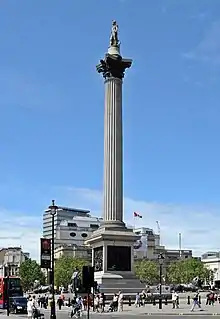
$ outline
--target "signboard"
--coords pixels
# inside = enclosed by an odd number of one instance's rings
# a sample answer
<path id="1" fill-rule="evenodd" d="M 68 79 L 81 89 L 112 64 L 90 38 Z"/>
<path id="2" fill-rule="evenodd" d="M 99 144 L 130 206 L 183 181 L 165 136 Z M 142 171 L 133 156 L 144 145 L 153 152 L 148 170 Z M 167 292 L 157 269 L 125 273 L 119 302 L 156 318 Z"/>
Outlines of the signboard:
<path id="1" fill-rule="evenodd" d="M 41 243 L 41 257 L 40 255 L 41 263 L 41 268 L 51 268 L 51 240 L 49 239 L 42 238 L 40 239 Z"/>

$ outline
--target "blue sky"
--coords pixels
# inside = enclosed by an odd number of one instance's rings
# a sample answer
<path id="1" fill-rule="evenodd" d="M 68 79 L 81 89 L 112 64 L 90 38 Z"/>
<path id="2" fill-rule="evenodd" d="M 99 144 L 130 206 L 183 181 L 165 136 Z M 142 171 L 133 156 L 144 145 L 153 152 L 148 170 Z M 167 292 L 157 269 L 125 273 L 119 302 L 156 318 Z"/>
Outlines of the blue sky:
<path id="1" fill-rule="evenodd" d="M 194 249 L 195 255 L 209 249 L 219 249 L 218 242 L 220 238 L 218 229 L 220 202 L 219 138 L 220 132 L 219 86 L 220 72 L 220 4 L 218 0 L 168 0 L 146 1 L 124 0 L 81 0 L 69 1 L 48 0 L 28 1 L 2 0 L 0 6 L 0 142 L 1 146 L 0 169 L 0 207 L 1 227 L 0 246 L 20 244 L 34 256 L 38 256 L 38 234 L 40 237 L 42 213 L 53 197 L 61 205 L 90 209 L 100 216 L 102 208 L 104 84 L 101 76 L 96 73 L 96 65 L 106 52 L 108 47 L 112 19 L 116 19 L 120 28 L 121 53 L 125 57 L 133 59 L 133 67 L 127 71 L 124 83 L 123 109 L 124 129 L 124 174 L 125 220 L 131 224 L 133 211 L 139 211 L 144 217 L 138 224 L 155 228 L 157 219 L 161 223 L 162 242 L 172 249 L 178 246 L 178 232 L 183 232 L 183 247 Z M 213 240 L 207 241 L 209 234 Z"/>

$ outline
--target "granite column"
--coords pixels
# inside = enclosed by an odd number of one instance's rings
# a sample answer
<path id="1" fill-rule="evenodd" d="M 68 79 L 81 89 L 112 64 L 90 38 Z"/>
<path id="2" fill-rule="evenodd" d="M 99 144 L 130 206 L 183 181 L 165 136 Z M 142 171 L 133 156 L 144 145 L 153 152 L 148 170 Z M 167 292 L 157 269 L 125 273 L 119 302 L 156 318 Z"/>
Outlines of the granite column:
<path id="1" fill-rule="evenodd" d="M 105 81 L 105 104 L 104 127 L 104 221 L 106 225 L 115 227 L 124 226 L 123 219 L 123 158 L 122 151 L 123 153 L 122 124 L 122 79 L 110 76 Z"/>

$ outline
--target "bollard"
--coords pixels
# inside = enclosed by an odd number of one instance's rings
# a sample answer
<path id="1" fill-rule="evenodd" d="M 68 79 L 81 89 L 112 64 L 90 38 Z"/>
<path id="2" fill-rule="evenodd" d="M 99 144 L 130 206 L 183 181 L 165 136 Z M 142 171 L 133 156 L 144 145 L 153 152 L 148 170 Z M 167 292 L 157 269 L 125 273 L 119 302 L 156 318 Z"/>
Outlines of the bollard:
<path id="1" fill-rule="evenodd" d="M 201 306 L 201 296 L 199 296 L 199 303 Z"/>
<path id="2" fill-rule="evenodd" d="M 168 301 L 166 297 L 165 299 L 165 305 L 169 304 L 168 303 Z"/>
<path id="3" fill-rule="evenodd" d="M 153 306 L 156 306 L 156 300 L 157 299 L 153 298 Z"/>
<path id="4" fill-rule="evenodd" d="M 190 305 L 190 296 L 188 296 L 187 299 L 187 304 Z"/>
<path id="5" fill-rule="evenodd" d="M 179 306 L 179 295 L 177 298 L 177 306 Z"/>
<path id="6" fill-rule="evenodd" d="M 70 307 L 71 303 L 70 298 L 68 298 L 68 307 Z"/>
<path id="7" fill-rule="evenodd" d="M 162 296 L 160 296 L 159 299 L 159 309 L 162 309 L 162 302 L 163 304 Z"/>
<path id="8" fill-rule="evenodd" d="M 128 301 L 128 305 L 131 306 L 131 296 L 129 296 Z"/>

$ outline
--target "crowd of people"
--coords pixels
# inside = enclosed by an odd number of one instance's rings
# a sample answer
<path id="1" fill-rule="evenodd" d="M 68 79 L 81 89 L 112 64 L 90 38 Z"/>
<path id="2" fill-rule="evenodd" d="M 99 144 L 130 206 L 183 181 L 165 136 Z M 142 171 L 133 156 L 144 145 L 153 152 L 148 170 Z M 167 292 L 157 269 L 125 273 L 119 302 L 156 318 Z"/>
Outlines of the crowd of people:
<path id="1" fill-rule="evenodd" d="M 48 304 L 48 297 L 46 295 L 40 299 L 39 297 L 36 301 L 36 297 L 34 296 L 29 295 L 27 299 L 27 315 L 29 319 L 35 318 L 39 318 L 40 316 L 39 306 L 46 308 L 47 308 Z"/>
<path id="2" fill-rule="evenodd" d="M 213 291 L 211 291 L 207 294 L 206 299 L 207 297 L 206 301 L 206 305 L 213 305 L 213 307 L 216 302 L 220 303 L 220 294 L 219 292 L 217 293 Z"/>
<path id="3" fill-rule="evenodd" d="M 108 308 L 106 306 L 106 297 L 104 293 L 96 293 L 95 295 L 91 294 L 88 296 L 76 296 L 71 299 L 65 300 L 65 296 L 61 293 L 56 302 L 59 310 L 61 310 L 64 305 L 71 307 L 70 317 L 80 317 L 83 311 L 87 311 L 88 307 L 95 312 L 99 313 L 108 312 L 123 311 L 123 307 L 125 299 L 122 291 L 117 292 L 119 293 L 115 293 L 110 301 Z M 28 318 L 39 318 L 40 308 L 47 309 L 48 306 L 51 307 L 52 298 L 46 294 L 44 295 L 40 295 L 36 298 L 35 296 L 29 296 L 27 306 Z M 134 305 L 136 307 L 146 306 L 145 305 L 153 295 L 149 292 L 144 290 L 140 293 L 136 293 Z M 220 303 L 220 294 L 210 290 L 206 297 L 206 305 L 213 305 L 217 302 Z M 190 299 L 192 300 L 192 305 L 190 310 L 193 311 L 197 307 L 201 310 L 201 300 L 198 290 Z M 177 291 L 172 291 L 172 305 L 173 309 L 179 308 L 179 295 Z M 189 300 L 189 304 L 191 303 Z"/>
<path id="4" fill-rule="evenodd" d="M 117 311 L 123 311 L 123 303 L 124 297 L 122 291 L 119 291 L 116 295 L 115 293 L 109 306 L 107 310 L 106 307 L 106 297 L 104 293 L 99 293 L 94 295 L 90 295 L 89 298 L 86 296 L 82 298 L 81 296 L 72 299 L 71 304 L 73 308 L 72 312 L 71 313 L 71 317 L 75 316 L 80 312 L 78 311 L 88 310 L 88 307 L 93 309 L 94 311 L 98 313 L 102 313 L 106 311 L 110 312 Z"/>

